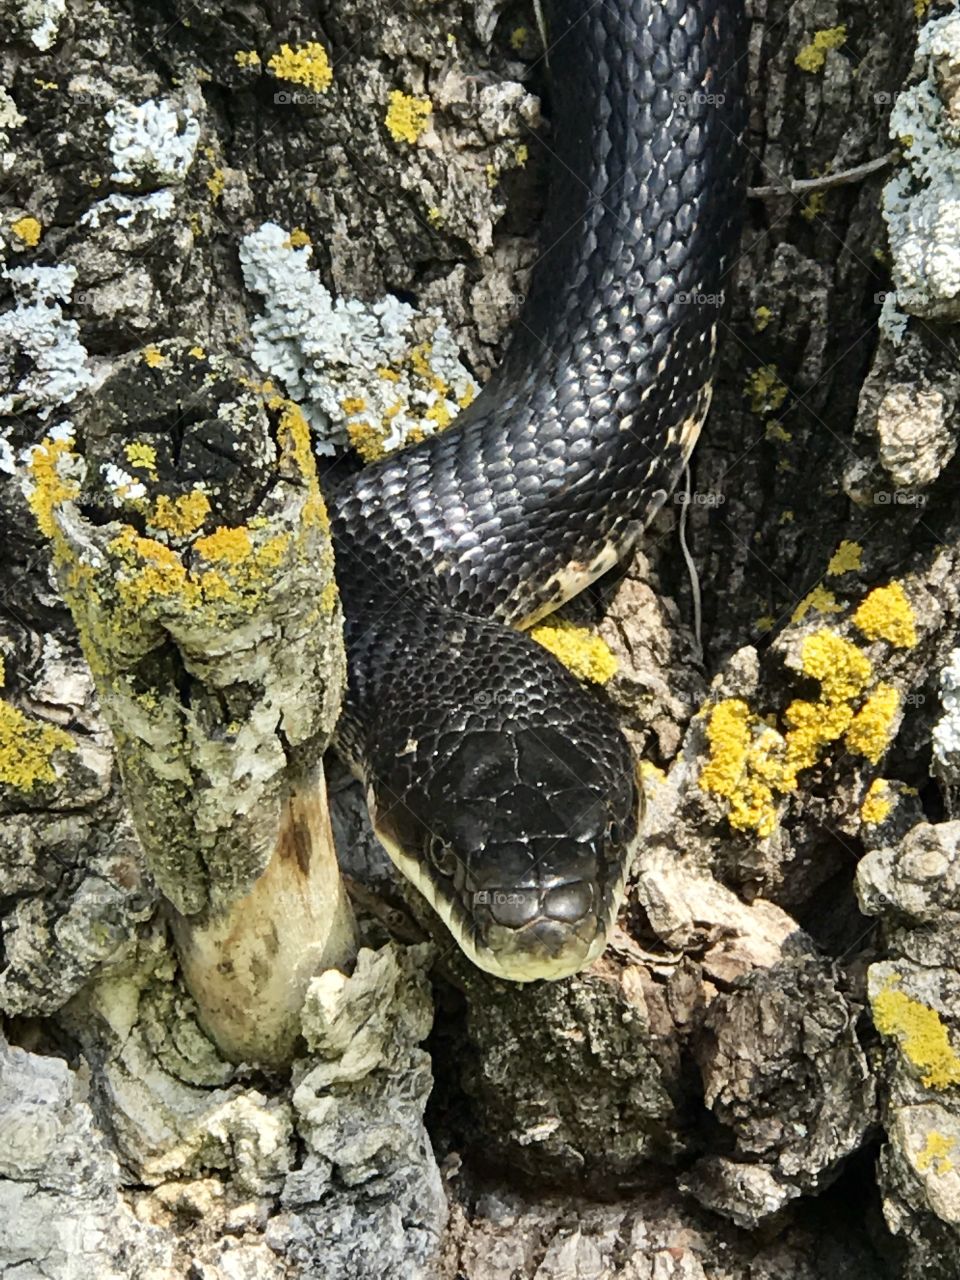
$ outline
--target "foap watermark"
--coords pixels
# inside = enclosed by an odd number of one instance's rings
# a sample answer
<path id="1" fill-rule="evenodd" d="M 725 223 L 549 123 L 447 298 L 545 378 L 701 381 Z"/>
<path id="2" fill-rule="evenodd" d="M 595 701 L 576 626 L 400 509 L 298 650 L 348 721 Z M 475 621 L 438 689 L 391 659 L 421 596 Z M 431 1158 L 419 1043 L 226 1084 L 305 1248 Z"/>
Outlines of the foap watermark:
<path id="1" fill-rule="evenodd" d="M 873 499 L 874 505 L 889 506 L 907 506 L 922 507 L 926 505 L 926 496 L 922 494 L 908 491 L 895 490 L 891 491 L 882 490 L 874 492 Z"/>
<path id="2" fill-rule="evenodd" d="M 517 890 L 484 890 L 473 893 L 473 905 L 490 906 L 522 906 L 529 902 L 537 902 L 537 894 Z"/>
<path id="3" fill-rule="evenodd" d="M 674 101 L 681 106 L 701 106 L 705 105 L 718 106 L 725 104 L 726 96 L 722 93 L 712 93 L 700 90 L 690 92 L 681 90 L 674 95 Z"/>
<path id="4" fill-rule="evenodd" d="M 272 95 L 274 103 L 280 105 L 309 106 L 316 106 L 320 104 L 324 94 L 297 90 L 279 90 Z"/>
<path id="5" fill-rule="evenodd" d="M 725 304 L 725 294 L 722 290 L 718 293 L 709 293 L 694 291 L 679 291 L 676 296 L 676 301 L 680 304 L 722 308 Z"/>
<path id="6" fill-rule="evenodd" d="M 699 506 L 716 508 L 722 506 L 726 500 L 725 495 L 721 493 L 694 491 L 690 493 L 679 491 L 674 494 L 673 499 L 675 505 L 685 505 L 689 504 Z"/>

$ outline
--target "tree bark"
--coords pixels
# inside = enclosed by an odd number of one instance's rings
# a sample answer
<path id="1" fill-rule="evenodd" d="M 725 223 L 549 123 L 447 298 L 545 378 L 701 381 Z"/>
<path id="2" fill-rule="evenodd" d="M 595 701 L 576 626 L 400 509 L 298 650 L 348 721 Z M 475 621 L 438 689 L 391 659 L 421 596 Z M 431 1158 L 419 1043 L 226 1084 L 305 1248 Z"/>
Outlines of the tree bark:
<path id="1" fill-rule="evenodd" d="M 956 493 L 960 23 L 954 6 L 868 0 L 753 0 L 749 204 L 723 335 L 713 411 L 694 460 L 685 522 L 702 598 L 702 645 L 678 529 L 683 502 L 668 503 L 632 566 L 568 612 L 603 637 L 619 664 L 609 688 L 644 765 L 644 843 L 612 946 L 589 971 L 565 982 L 513 988 L 474 970 L 392 871 L 371 835 L 360 790 L 325 751 L 336 717 L 343 661 L 321 491 L 340 469 L 452 418 L 499 359 L 534 260 L 551 96 L 534 11 L 524 4 L 426 2 L 62 4 L 4 5 L 0 323 L 0 608 L 0 1010 L 0 1271 L 12 1275 L 134 1277 L 617 1277 L 623 1280 L 960 1276 L 960 981 L 957 969 L 959 516 Z M 332 861 L 323 776 L 351 908 Z"/>

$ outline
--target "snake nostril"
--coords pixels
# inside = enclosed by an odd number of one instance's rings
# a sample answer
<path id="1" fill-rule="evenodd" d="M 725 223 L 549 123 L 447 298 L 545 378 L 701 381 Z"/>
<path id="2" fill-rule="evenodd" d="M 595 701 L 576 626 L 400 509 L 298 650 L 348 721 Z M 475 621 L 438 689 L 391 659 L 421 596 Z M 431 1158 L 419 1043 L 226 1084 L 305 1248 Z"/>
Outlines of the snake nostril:
<path id="1" fill-rule="evenodd" d="M 509 928 L 519 928 L 536 918 L 541 912 L 540 894 L 532 889 L 490 891 L 486 897 L 490 912 L 497 924 Z"/>
<path id="2" fill-rule="evenodd" d="M 543 904 L 543 914 L 553 920 L 573 924 L 585 917 L 593 908 L 594 904 L 593 886 L 587 881 L 576 881 L 551 889 L 545 896 Z"/>

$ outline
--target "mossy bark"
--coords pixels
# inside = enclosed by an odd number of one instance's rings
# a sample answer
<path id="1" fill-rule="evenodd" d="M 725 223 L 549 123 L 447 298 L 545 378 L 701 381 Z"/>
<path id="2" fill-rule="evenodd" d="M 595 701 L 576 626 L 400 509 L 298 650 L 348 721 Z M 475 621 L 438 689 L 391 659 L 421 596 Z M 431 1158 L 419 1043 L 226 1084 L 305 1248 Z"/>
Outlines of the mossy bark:
<path id="1" fill-rule="evenodd" d="M 919 296 L 896 253 L 913 236 L 908 217 L 889 244 L 880 208 L 885 168 L 843 185 L 772 194 L 782 180 L 858 168 L 891 151 L 888 123 L 903 84 L 930 76 L 930 109 L 955 120 L 957 75 L 944 52 L 910 72 L 918 20 L 911 0 L 757 0 L 752 5 L 750 203 L 722 336 L 713 411 L 694 459 L 687 527 L 703 600 L 702 652 L 671 502 L 625 577 L 570 612 L 605 638 L 619 665 L 608 685 L 645 765 L 645 845 L 612 946 L 589 974 L 539 990 L 511 988 L 476 973 L 394 881 L 369 832 L 361 794 L 328 756 L 333 822 L 367 945 L 351 975 L 332 968 L 306 985 L 305 1046 L 289 1077 L 242 1074 L 215 1050 L 276 1065 L 288 1052 L 306 977 L 345 951 L 346 908 L 334 885 L 319 779 L 343 672 L 318 481 L 288 389 L 251 365 L 251 321 L 263 303 L 242 288 L 240 240 L 268 220 L 311 246 L 319 278 L 336 296 L 373 301 L 389 293 L 441 310 L 478 381 L 500 358 L 534 258 L 545 160 L 533 130 L 551 102 L 533 8 L 458 1 L 269 6 L 175 0 L 137 5 L 8 5 L 0 164 L 10 188 L 0 224 L 6 270 L 62 267 L 35 308 L 30 279 L 4 276 L 0 334 L 6 408 L 0 431 L 18 474 L 0 473 L 5 734 L 0 765 L 1 997 L 11 1047 L 0 1052 L 0 1130 L 16 1137 L 0 1168 L 2 1262 L 55 1277 L 76 1275 L 78 1232 L 102 1276 L 378 1276 L 559 1277 L 849 1277 L 955 1280 L 957 1269 L 957 878 L 956 783 L 929 775 L 940 671 L 960 627 L 956 332 L 943 301 L 880 330 L 894 288 Z M 902 197 L 927 191 L 908 156 Z M 345 463 L 321 456 L 321 485 Z M 398 103 L 431 104 L 398 120 Z"/>

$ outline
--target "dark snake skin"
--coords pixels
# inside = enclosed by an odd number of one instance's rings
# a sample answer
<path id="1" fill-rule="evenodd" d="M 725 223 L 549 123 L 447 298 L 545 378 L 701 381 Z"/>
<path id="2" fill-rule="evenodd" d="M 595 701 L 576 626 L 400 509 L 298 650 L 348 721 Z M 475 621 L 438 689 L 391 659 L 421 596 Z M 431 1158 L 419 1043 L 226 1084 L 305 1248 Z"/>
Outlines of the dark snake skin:
<path id="1" fill-rule="evenodd" d="M 554 101 L 548 145 L 553 157 L 541 256 L 503 365 L 451 428 L 364 470 L 330 498 L 338 577 L 346 618 L 349 683 L 337 745 L 366 783 L 375 828 L 399 867 L 422 889 L 475 963 L 502 977 L 523 981 L 572 973 L 602 951 L 637 838 L 639 791 L 632 756 L 607 704 L 519 630 L 554 609 L 627 554 L 677 481 L 707 412 L 722 293 L 736 246 L 742 196 L 745 42 L 742 0 L 550 0 L 547 6 L 548 58 Z"/>

